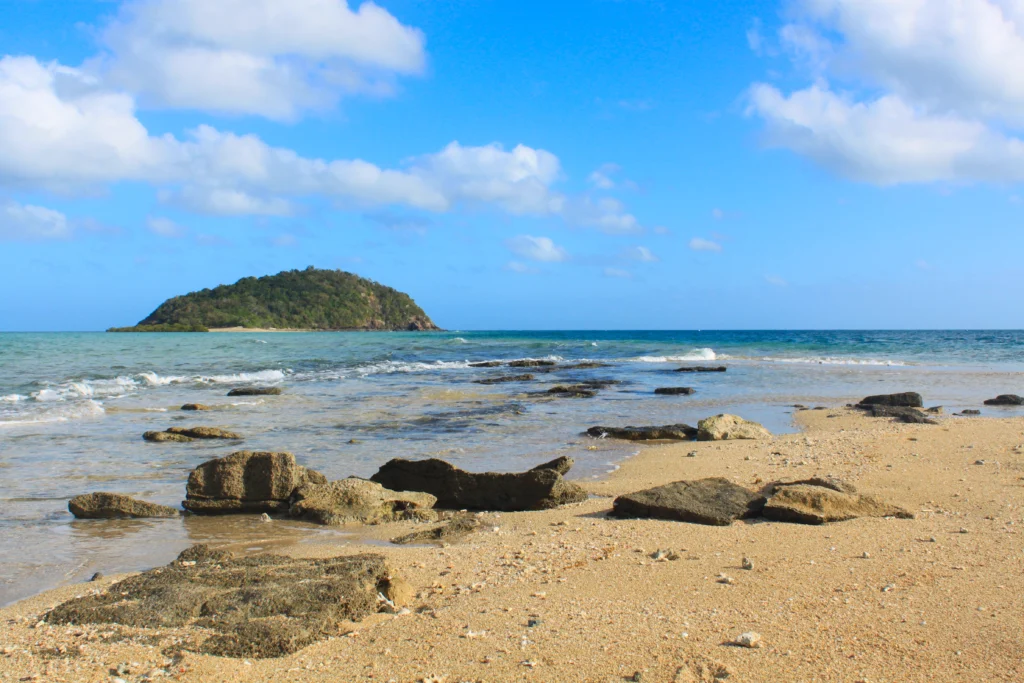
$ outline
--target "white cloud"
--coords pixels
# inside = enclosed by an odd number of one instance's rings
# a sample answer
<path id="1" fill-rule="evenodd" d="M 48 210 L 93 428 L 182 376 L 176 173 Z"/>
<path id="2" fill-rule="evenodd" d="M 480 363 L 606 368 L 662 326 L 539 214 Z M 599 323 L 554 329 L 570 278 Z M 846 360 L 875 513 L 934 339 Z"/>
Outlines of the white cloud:
<path id="1" fill-rule="evenodd" d="M 643 262 L 656 262 L 660 260 L 653 254 L 649 248 L 642 246 L 636 246 L 627 250 L 626 253 L 627 257 L 631 259 Z"/>
<path id="2" fill-rule="evenodd" d="M 535 261 L 546 262 L 562 262 L 568 260 L 568 254 L 563 248 L 555 244 L 550 238 L 521 235 L 506 241 L 507 248 L 520 257 Z"/>
<path id="3" fill-rule="evenodd" d="M 604 276 L 611 278 L 628 279 L 632 279 L 632 273 L 626 270 L 617 268 L 608 267 L 603 270 Z"/>
<path id="4" fill-rule="evenodd" d="M 608 234 L 629 234 L 642 232 L 643 228 L 636 217 L 626 212 L 624 205 L 616 199 L 607 197 L 595 200 L 590 197 L 581 197 L 566 202 L 562 211 L 562 216 L 570 223 L 586 227 L 592 227 Z"/>
<path id="5" fill-rule="evenodd" d="M 388 94 L 397 75 L 420 74 L 425 66 L 424 35 L 418 30 L 404 25 L 380 6 L 367 1 L 354 10 L 343 0 L 138 0 L 126 3 L 100 36 L 108 52 L 92 65 L 110 81 L 140 95 L 145 103 L 163 107 L 196 109 L 233 114 L 253 114 L 279 120 L 296 119 L 304 110 L 330 107 L 345 93 Z"/>
<path id="6" fill-rule="evenodd" d="M 747 30 L 746 35 L 747 42 L 750 49 L 757 54 L 761 54 L 764 48 L 765 41 L 762 32 L 762 25 L 760 19 L 755 18 Z"/>
<path id="7" fill-rule="evenodd" d="M 177 238 L 184 237 L 187 231 L 170 219 L 163 217 L 154 217 L 152 216 L 147 219 L 147 228 L 152 233 L 162 237 L 173 238 Z"/>
<path id="8" fill-rule="evenodd" d="M 696 251 L 707 251 L 720 252 L 722 251 L 722 247 L 719 243 L 699 237 L 693 237 L 688 244 L 689 248 Z"/>
<path id="9" fill-rule="evenodd" d="M 788 286 L 788 282 L 780 276 L 776 275 L 765 275 L 764 280 L 769 284 L 773 286 L 780 287 L 784 287 Z"/>
<path id="10" fill-rule="evenodd" d="M 588 182 L 597 189 L 604 190 L 609 190 L 615 188 L 616 184 L 613 176 L 622 169 L 616 164 L 612 163 L 605 163 L 592 172 L 588 177 Z"/>
<path id="11" fill-rule="evenodd" d="M 1011 131 L 1024 125 L 1024 71 L 1007 65 L 1024 63 L 1024 3 L 1018 0 L 798 0 L 796 21 L 781 28 L 780 39 L 798 65 L 817 80 L 812 86 L 786 95 L 771 85 L 754 84 L 749 111 L 767 120 L 770 145 L 788 148 L 853 179 L 881 184 L 950 180 L 1017 181 L 1024 179 L 1024 142 Z M 826 79 L 841 79 L 848 87 L 836 90 Z"/>
<path id="12" fill-rule="evenodd" d="M 536 274 L 540 272 L 540 270 L 518 261 L 510 261 L 505 265 L 505 270 L 520 274 Z"/>
<path id="13" fill-rule="evenodd" d="M 63 213 L 43 207 L 23 204 L 13 201 L 0 204 L 0 241 L 28 241 L 69 239 L 72 235 L 72 230 L 66 217 Z"/>

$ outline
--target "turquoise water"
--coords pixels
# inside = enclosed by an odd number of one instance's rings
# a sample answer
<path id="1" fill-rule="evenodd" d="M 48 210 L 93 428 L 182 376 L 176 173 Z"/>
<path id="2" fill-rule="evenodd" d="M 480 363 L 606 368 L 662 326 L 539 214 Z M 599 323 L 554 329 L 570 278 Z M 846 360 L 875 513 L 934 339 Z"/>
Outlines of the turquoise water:
<path id="1" fill-rule="evenodd" d="M 107 573 L 153 566 L 197 539 L 259 547 L 306 538 L 344 537 L 344 533 L 300 524 L 253 525 L 247 519 L 119 522 L 74 522 L 65 507 L 70 496 L 97 490 L 121 492 L 168 504 L 179 503 L 190 468 L 240 447 L 231 443 L 152 444 L 141 441 L 142 431 L 186 424 L 218 425 L 245 434 L 244 448 L 293 451 L 299 460 L 333 478 L 370 474 L 391 457 L 441 457 L 470 469 L 517 470 L 566 453 L 578 459 L 571 477 L 598 477 L 637 450 L 635 445 L 584 438 L 580 433 L 591 425 L 690 423 L 725 410 L 758 420 L 775 432 L 792 431 L 791 404 L 841 404 L 869 394 L 913 390 L 951 410 L 975 406 L 998 393 L 1024 393 L 1024 332 L 798 332 L 538 332 L 129 334 L 79 333 L 0 333 L 0 604 L 101 571 Z M 486 386 L 472 381 L 511 371 L 468 367 L 471 361 L 522 358 L 606 362 L 610 367 L 537 373 L 535 382 Z M 620 382 L 592 399 L 552 399 L 542 391 L 555 384 L 590 379 L 612 379 Z M 228 399 L 228 389 L 255 384 L 283 386 L 283 396 Z M 728 365 L 728 373 L 676 374 L 671 369 L 691 363 Z M 654 397 L 654 387 L 692 385 L 697 393 L 687 397 Z M 177 407 L 190 401 L 216 405 L 213 412 L 184 414 Z M 985 409 L 985 415 L 1019 415 L 1019 409 Z"/>

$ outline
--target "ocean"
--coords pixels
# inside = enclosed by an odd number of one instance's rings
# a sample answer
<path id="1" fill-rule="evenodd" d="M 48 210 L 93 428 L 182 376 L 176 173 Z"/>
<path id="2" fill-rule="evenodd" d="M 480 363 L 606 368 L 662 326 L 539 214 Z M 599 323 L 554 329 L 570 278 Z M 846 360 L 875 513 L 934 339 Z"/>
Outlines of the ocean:
<path id="1" fill-rule="evenodd" d="M 75 521 L 67 511 L 67 499 L 82 493 L 110 490 L 173 506 L 181 501 L 189 471 L 202 462 L 240 449 L 292 451 L 300 462 L 333 478 L 371 475 L 387 459 L 439 457 L 470 470 L 519 471 L 566 453 L 577 460 L 569 478 L 598 478 L 638 451 L 639 445 L 583 436 L 589 426 L 695 423 L 707 416 L 728 411 L 762 423 L 775 433 L 793 432 L 793 404 L 836 406 L 876 393 L 919 391 L 929 406 L 943 405 L 948 413 L 970 407 L 992 416 L 1024 415 L 1022 409 L 981 407 L 983 400 L 1002 393 L 1024 394 L 1024 331 L 921 331 L 457 332 L 437 333 L 238 333 L 184 334 L 0 333 L 0 605 L 50 588 L 84 580 L 98 571 L 109 574 L 161 565 L 193 542 L 209 542 L 248 552 L 309 541 L 345 543 L 355 531 L 290 522 L 260 524 L 247 517 L 119 521 Z M 201 442 L 184 444 L 143 442 L 142 432 L 178 425 L 219 425 L 244 434 L 245 443 Z M 549 387 L 585 380 L 615 380 L 593 398 L 557 398 L 545 393 Z M 552 369 L 473 368 L 471 362 L 530 358 L 556 361 Z M 283 387 L 282 396 L 228 398 L 230 388 L 255 385 Z M 536 375 L 532 382 L 485 385 L 474 380 L 527 372 Z M 728 365 L 726 373 L 674 373 L 680 365 Z M 655 396 L 655 387 L 693 386 L 690 396 Z M 215 411 L 191 413 L 178 410 L 183 403 L 213 404 Z M 559 369 L 586 360 L 608 364 L 593 369 Z"/>

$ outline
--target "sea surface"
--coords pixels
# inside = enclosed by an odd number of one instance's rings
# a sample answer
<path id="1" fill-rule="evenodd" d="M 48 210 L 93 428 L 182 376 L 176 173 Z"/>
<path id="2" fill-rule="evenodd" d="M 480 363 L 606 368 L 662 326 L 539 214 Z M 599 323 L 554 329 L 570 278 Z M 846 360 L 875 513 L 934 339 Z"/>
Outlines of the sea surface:
<path id="1" fill-rule="evenodd" d="M 982 401 L 1001 393 L 1024 393 L 1024 331 L 550 332 L 124 334 L 88 333 L 0 333 L 0 605 L 59 585 L 83 581 L 98 571 L 109 574 L 161 565 L 193 542 L 209 542 L 248 552 L 299 542 L 347 541 L 352 531 L 291 522 L 260 523 L 250 517 L 123 521 L 74 521 L 66 501 L 79 493 L 111 490 L 174 506 L 182 500 L 188 472 L 202 462 L 241 449 L 286 450 L 330 478 L 371 475 L 387 459 L 441 457 L 469 470 L 519 471 L 566 453 L 577 459 L 571 478 L 601 477 L 641 446 L 582 435 L 588 426 L 690 423 L 724 411 L 759 421 L 775 433 L 793 431 L 793 404 L 840 405 L 871 394 L 911 390 L 924 394 L 927 405 L 944 405 L 948 413 L 971 406 L 991 416 L 1024 414 L 1020 409 L 982 407 Z M 147 443 L 140 438 L 144 431 L 189 425 L 221 426 L 244 434 L 245 442 Z M 588 360 L 609 365 L 586 370 L 471 368 L 472 361 L 548 359 L 564 365 Z M 596 378 L 619 381 L 590 399 L 553 398 L 544 392 L 551 386 Z M 282 396 L 228 398 L 229 389 L 244 386 L 281 386 Z M 482 385 L 475 379 L 534 372 L 534 382 Z M 726 373 L 674 373 L 674 368 L 696 364 L 729 366 Z M 690 386 L 697 390 L 692 396 L 655 397 L 655 387 Z M 210 403 L 215 411 L 189 414 L 178 409 L 184 403 Z"/>

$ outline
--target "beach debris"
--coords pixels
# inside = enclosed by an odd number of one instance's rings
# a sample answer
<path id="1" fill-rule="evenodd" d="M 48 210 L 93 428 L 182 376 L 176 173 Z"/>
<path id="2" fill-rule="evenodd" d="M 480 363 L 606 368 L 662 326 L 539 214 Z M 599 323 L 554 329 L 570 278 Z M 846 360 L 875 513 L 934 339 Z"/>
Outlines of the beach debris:
<path id="1" fill-rule="evenodd" d="M 576 483 L 565 481 L 558 469 L 536 469 L 518 473 L 471 473 L 438 459 L 415 461 L 403 459 L 392 459 L 380 468 L 370 479 L 394 491 L 421 491 L 437 496 L 436 507 L 445 509 L 511 511 L 550 509 L 564 504 L 581 502 L 587 499 L 587 493 Z"/>
<path id="2" fill-rule="evenodd" d="M 186 489 L 186 499 L 182 504 L 186 510 L 199 514 L 266 513 L 288 513 L 292 494 L 299 488 L 308 484 L 326 484 L 328 480 L 321 474 L 296 464 L 294 456 L 287 452 L 238 451 L 222 458 L 210 460 L 196 467 L 190 474 Z"/>
<path id="3" fill-rule="evenodd" d="M 697 457 L 698 453 L 698 451 L 694 450 L 687 453 L 687 457 L 692 458 Z"/>
<path id="4" fill-rule="evenodd" d="M 260 521 L 263 523 L 267 523 L 272 521 L 272 519 L 269 514 L 268 514 L 264 512 L 260 516 Z"/>
<path id="5" fill-rule="evenodd" d="M 530 618 L 527 623 L 527 628 L 534 628 L 542 624 L 542 620 L 538 618 Z"/>
<path id="6" fill-rule="evenodd" d="M 1018 395 L 1008 394 L 1002 394 L 993 399 L 984 400 L 984 405 L 997 406 L 1024 406 L 1024 398 Z"/>
<path id="7" fill-rule="evenodd" d="M 390 587 L 398 580 L 388 569 L 382 556 L 373 554 L 353 555 L 321 559 L 302 559 L 273 555 L 239 557 L 198 544 L 184 551 L 171 564 L 128 577 L 99 592 L 67 601 L 42 616 L 47 624 L 118 624 L 135 628 L 162 629 L 192 626 L 214 634 L 201 641 L 187 639 L 175 645 L 182 650 L 227 657 L 267 658 L 287 655 L 328 637 L 342 635 L 345 622 L 358 621 L 379 609 L 378 595 L 383 595 L 397 606 L 401 603 Z"/>
<path id="8" fill-rule="evenodd" d="M 205 411 L 212 410 L 212 407 L 204 404 L 194 403 L 189 403 L 181 406 L 180 410 L 187 411 Z"/>
<path id="9" fill-rule="evenodd" d="M 725 526 L 740 518 L 757 516 L 766 502 L 763 496 L 722 478 L 708 478 L 699 480 L 681 481 L 621 496 L 613 501 L 612 516 L 628 518 L 652 518 L 674 520 L 701 524 Z"/>
<path id="10" fill-rule="evenodd" d="M 684 366 L 674 370 L 674 372 L 702 373 L 717 372 L 727 372 L 727 366 Z"/>
<path id="11" fill-rule="evenodd" d="M 349 523 L 373 524 L 411 519 L 434 521 L 436 516 L 432 509 L 436 501 L 435 497 L 427 493 L 392 491 L 373 481 L 354 477 L 327 483 L 312 483 L 297 487 L 292 495 L 289 513 L 292 517 L 327 525 L 341 525 Z"/>
<path id="12" fill-rule="evenodd" d="M 868 551 L 864 551 L 862 554 L 862 559 L 870 559 L 871 557 L 870 553 Z"/>
<path id="13" fill-rule="evenodd" d="M 241 387 L 233 389 L 228 392 L 227 396 L 232 397 L 260 396 L 275 395 L 281 395 L 284 391 L 279 387 Z"/>
<path id="14" fill-rule="evenodd" d="M 960 535 L 961 534 L 965 534 L 969 533 L 969 530 L 967 528 L 963 527 L 962 526 L 959 530 Z"/>
<path id="15" fill-rule="evenodd" d="M 913 519 L 913 514 L 902 508 L 885 502 L 871 496 L 852 493 L 846 493 L 821 486 L 802 484 L 775 486 L 763 509 L 763 516 L 778 521 L 812 524 L 820 524 L 847 520 L 862 517 L 895 517 L 905 519 Z"/>
<path id="16" fill-rule="evenodd" d="M 166 518 L 177 517 L 181 514 L 178 509 L 167 506 L 141 501 L 125 495 L 105 492 L 97 492 L 73 497 L 68 504 L 68 508 L 72 515 L 80 519 L 146 518 Z"/>
<path id="17" fill-rule="evenodd" d="M 729 414 L 721 414 L 698 421 L 697 441 L 714 441 L 742 439 L 746 440 L 772 438 L 771 433 L 760 424 Z"/>
<path id="18" fill-rule="evenodd" d="M 644 680 L 643 675 L 641 671 L 635 671 L 632 676 L 626 680 L 631 681 L 634 683 L 640 683 Z"/>
<path id="19" fill-rule="evenodd" d="M 892 583 L 889 583 L 884 586 L 881 590 L 883 591 L 881 592 L 891 592 L 896 589 L 896 585 Z"/>
<path id="20" fill-rule="evenodd" d="M 749 571 L 754 569 L 754 565 L 753 561 L 746 557 L 742 557 L 741 568 Z"/>
<path id="21" fill-rule="evenodd" d="M 655 395 L 691 395 L 695 393 L 695 389 L 691 387 L 661 387 L 654 390 Z"/>
<path id="22" fill-rule="evenodd" d="M 481 525 L 480 520 L 475 515 L 463 514 L 455 517 L 443 525 L 393 538 L 391 542 L 395 544 L 413 544 L 434 542 L 439 543 L 449 543 L 457 541 L 478 530 Z"/>
<path id="23" fill-rule="evenodd" d="M 657 562 L 675 561 L 680 559 L 680 555 L 673 550 L 667 549 L 659 549 L 650 554 L 651 559 Z"/>
<path id="24" fill-rule="evenodd" d="M 520 375 L 511 375 L 501 376 L 477 380 L 474 380 L 475 383 L 487 385 L 516 382 L 524 382 L 531 381 L 535 379 L 534 375 L 530 374 L 522 374 Z"/>
<path id="25" fill-rule="evenodd" d="M 587 430 L 587 435 L 597 438 L 612 438 L 633 441 L 664 440 L 693 440 L 697 435 L 697 429 L 685 424 L 675 424 L 662 426 L 645 426 L 639 427 L 629 426 L 620 428 L 599 426 L 592 427 Z"/>
<path id="26" fill-rule="evenodd" d="M 746 648 L 760 648 L 762 645 L 762 638 L 760 634 L 756 632 L 750 631 L 740 634 L 734 641 L 735 645 Z"/>

